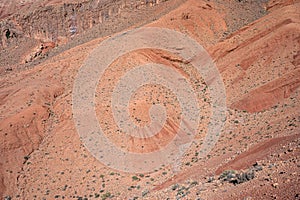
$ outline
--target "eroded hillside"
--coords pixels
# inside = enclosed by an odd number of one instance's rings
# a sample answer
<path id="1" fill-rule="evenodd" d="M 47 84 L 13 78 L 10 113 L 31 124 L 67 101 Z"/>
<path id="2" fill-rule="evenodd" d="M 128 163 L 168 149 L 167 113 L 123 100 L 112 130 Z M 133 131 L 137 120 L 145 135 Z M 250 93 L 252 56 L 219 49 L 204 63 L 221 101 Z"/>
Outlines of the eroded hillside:
<path id="1" fill-rule="evenodd" d="M 11 44 L 7 41 L 5 27 L 2 37 L 4 48 L 1 53 L 0 99 L 1 111 L 0 134 L 1 140 L 0 183 L 0 195 L 9 199 L 95 199 L 99 198 L 124 199 L 267 199 L 299 199 L 300 144 L 299 137 L 300 118 L 299 113 L 299 56 L 300 48 L 299 1 L 278 0 L 249 2 L 245 1 L 190 0 L 183 2 L 170 0 L 166 2 L 137 3 L 132 6 L 139 11 L 130 13 L 129 2 L 120 1 L 95 4 L 96 1 L 83 2 L 39 1 L 26 12 L 10 15 L 1 22 L 3 26 L 14 26 L 11 33 L 19 28 L 21 37 L 10 38 Z M 200 147 L 207 129 L 210 110 L 209 92 L 202 92 L 207 85 L 199 75 L 195 75 L 189 63 L 181 60 L 176 56 L 163 51 L 144 49 L 136 51 L 122 57 L 115 61 L 97 89 L 97 106 L 96 110 L 100 124 L 107 127 L 107 132 L 111 140 L 121 146 L 126 140 L 119 138 L 119 129 L 115 126 L 108 98 L 119 77 L 134 66 L 149 63 L 160 63 L 179 71 L 182 75 L 195 80 L 193 86 L 197 92 L 199 103 L 202 107 L 203 121 L 197 132 L 198 140 L 190 148 L 184 157 L 180 168 L 175 170 L 170 166 L 163 166 L 151 173 L 133 174 L 111 169 L 95 159 L 82 143 L 75 127 L 72 110 L 72 93 L 75 79 L 80 68 L 94 49 L 109 35 L 125 29 L 139 26 L 147 22 L 145 26 L 167 28 L 184 33 L 193 38 L 207 50 L 214 61 L 222 77 L 226 91 L 226 102 L 227 106 L 225 126 L 218 141 L 210 153 L 204 158 L 199 156 Z M 132 98 L 130 106 L 131 113 L 137 124 L 144 124 L 149 121 L 148 110 L 152 103 L 159 102 L 167 105 L 172 121 L 161 136 L 163 142 L 174 135 L 177 121 L 179 104 L 164 88 L 148 86 L 138 91 Z M 158 144 L 134 139 L 128 142 L 128 148 L 132 151 L 150 151 L 156 148 Z M 82 9 L 80 20 L 76 21 L 78 34 L 71 36 L 72 15 Z M 124 23 L 118 19 L 124 15 L 135 22 L 122 25 L 116 29 L 112 27 L 113 22 Z M 36 54 L 37 50 L 42 52 L 36 56 L 42 58 L 29 60 L 25 64 L 26 56 Z M 57 19 L 66 20 L 55 29 L 48 24 L 57 23 Z M 150 19 L 138 18 L 144 12 L 149 13 Z M 99 32 L 104 26 L 109 28 L 105 34 Z M 106 23 L 102 13 L 110 13 Z M 49 10 L 38 8 L 43 2 Z M 54 13 L 44 18 L 43 12 Z M 64 38 L 62 43 L 57 42 L 59 37 Z M 16 27 L 12 22 L 19 22 Z M 93 2 L 96 6 L 90 9 Z"/>

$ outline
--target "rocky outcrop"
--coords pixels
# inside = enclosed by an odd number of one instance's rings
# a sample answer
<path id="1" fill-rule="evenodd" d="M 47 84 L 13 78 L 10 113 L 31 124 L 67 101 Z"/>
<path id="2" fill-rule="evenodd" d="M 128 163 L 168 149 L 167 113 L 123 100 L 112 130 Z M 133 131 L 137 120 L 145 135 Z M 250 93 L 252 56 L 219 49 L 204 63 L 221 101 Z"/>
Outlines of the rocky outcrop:
<path id="1" fill-rule="evenodd" d="M 115 19 L 122 14 L 122 11 L 128 11 L 143 8 L 141 7 L 152 6 L 158 4 L 160 0 L 149 0 L 131 1 L 125 0 L 103 1 L 91 0 L 93 1 L 86 1 L 74 3 L 67 3 L 53 4 L 49 3 L 45 5 L 41 4 L 37 5 L 36 4 L 28 6 L 17 13 L 8 17 L 0 22 L 0 49 L 12 45 L 17 44 L 21 38 L 28 37 L 38 39 L 45 41 L 51 41 L 56 42 L 61 38 L 69 38 L 74 35 L 82 33 L 98 24 L 105 23 L 111 18 Z"/>

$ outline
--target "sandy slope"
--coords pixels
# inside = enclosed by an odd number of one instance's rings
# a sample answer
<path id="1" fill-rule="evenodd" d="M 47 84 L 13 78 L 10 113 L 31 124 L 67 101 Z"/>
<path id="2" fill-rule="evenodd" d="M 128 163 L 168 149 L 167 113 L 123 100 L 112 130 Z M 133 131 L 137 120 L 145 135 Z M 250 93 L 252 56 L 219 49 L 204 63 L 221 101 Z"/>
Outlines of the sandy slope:
<path id="1" fill-rule="evenodd" d="M 174 11 L 148 25 L 173 29 L 186 33 L 195 39 L 208 50 L 222 75 L 227 95 L 227 121 L 218 143 L 207 158 L 198 158 L 199 146 L 193 144 L 178 173 L 167 166 L 149 174 L 137 175 L 138 179 L 134 179 L 132 174 L 112 170 L 99 162 L 88 152 L 81 142 L 72 119 L 72 95 L 73 83 L 78 70 L 90 53 L 103 39 L 97 39 L 63 52 L 34 67 L 10 71 L 2 74 L 0 78 L 1 87 L 0 94 L 1 115 L 0 130 L 1 143 L 0 180 L 0 196 L 12 196 L 15 199 L 79 199 L 83 197 L 95 199 L 109 193 L 116 199 L 129 199 L 135 197 L 146 199 L 175 199 L 176 197 L 184 199 L 269 199 L 273 198 L 286 199 L 299 199 L 299 148 L 300 144 L 299 137 L 299 54 L 300 50 L 299 19 L 300 4 L 295 1 L 272 1 L 266 5 L 270 13 L 228 36 L 224 33 L 239 23 L 238 19 L 230 25 L 225 16 L 230 17 L 226 12 L 239 3 L 228 2 L 189 0 Z M 125 71 L 138 64 L 152 62 L 162 63 L 175 68 L 180 68 L 183 75 L 188 75 L 188 65 L 173 61 L 174 55 L 150 50 L 144 50 L 135 52 L 116 61 L 103 82 L 99 84 L 98 91 L 105 89 L 106 95 L 97 99 L 97 111 L 100 124 L 110 124 L 107 135 L 119 146 L 125 142 L 119 138 L 111 114 L 102 105 L 116 81 L 113 77 L 121 76 L 120 71 Z M 172 123 L 176 123 L 178 103 L 169 96 L 158 97 L 161 91 L 149 86 L 145 91 L 138 91 L 134 97 L 131 107 L 133 116 L 141 119 L 141 123 L 147 123 L 148 118 L 147 111 L 152 98 L 169 104 L 169 116 L 174 116 Z M 257 161 L 263 168 L 254 179 L 246 183 L 234 185 L 217 180 L 219 174 L 227 169 L 244 170 L 250 168 Z M 127 148 L 131 151 L 150 151 L 156 148 L 156 140 L 142 141 L 132 139 Z M 167 134 L 166 142 L 174 133 L 174 129 L 167 129 L 167 133 L 161 133 L 161 137 Z M 199 138 L 207 130 L 205 125 L 199 128 Z M 199 94 L 199 101 L 208 94 Z M 208 177 L 217 179 L 208 183 Z M 196 75 L 195 79 L 202 81 L 201 77 Z M 173 190 L 174 184 L 179 184 L 178 188 Z M 140 150 L 141 142 L 146 149 Z M 143 98 L 151 92 L 152 97 Z M 183 185 L 185 189 L 179 190 Z"/>

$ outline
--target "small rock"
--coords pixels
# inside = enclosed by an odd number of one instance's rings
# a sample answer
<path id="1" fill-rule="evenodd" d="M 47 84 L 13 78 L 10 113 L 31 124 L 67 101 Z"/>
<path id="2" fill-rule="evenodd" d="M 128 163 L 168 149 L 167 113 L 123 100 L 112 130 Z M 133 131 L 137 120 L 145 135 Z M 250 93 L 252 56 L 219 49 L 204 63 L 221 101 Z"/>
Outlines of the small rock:
<path id="1" fill-rule="evenodd" d="M 249 171 L 245 173 L 247 180 L 250 180 L 254 178 L 255 176 L 254 171 L 250 170 Z"/>
<path id="2" fill-rule="evenodd" d="M 143 197 L 147 195 L 149 192 L 150 191 L 146 190 L 142 192 L 142 195 Z"/>
<path id="3" fill-rule="evenodd" d="M 236 175 L 236 178 L 231 179 L 229 182 L 235 184 L 240 184 L 248 181 L 254 178 L 255 176 L 254 171 L 250 170 L 244 173 L 241 173 Z"/>
<path id="4" fill-rule="evenodd" d="M 172 186 L 172 190 L 176 190 L 179 186 L 180 185 L 176 184 Z"/>
<path id="5" fill-rule="evenodd" d="M 293 152 L 293 149 L 291 148 L 286 151 L 290 152 Z"/>
<path id="6" fill-rule="evenodd" d="M 274 194 L 270 196 L 274 199 L 278 199 L 277 198 L 276 194 Z"/>
<path id="7" fill-rule="evenodd" d="M 261 165 L 260 165 L 256 162 L 253 166 L 255 171 L 261 171 L 263 169 Z"/>
<path id="8" fill-rule="evenodd" d="M 270 181 L 270 178 L 266 177 L 268 178 L 264 178 L 265 181 Z"/>
<path id="9" fill-rule="evenodd" d="M 214 177 L 209 177 L 207 182 L 210 183 L 214 181 Z"/>
<path id="10" fill-rule="evenodd" d="M 270 163 L 269 168 L 272 168 L 276 166 L 276 164 L 271 164 Z"/>
<path id="11" fill-rule="evenodd" d="M 278 183 L 274 183 L 271 185 L 275 188 L 277 188 L 279 184 Z"/>

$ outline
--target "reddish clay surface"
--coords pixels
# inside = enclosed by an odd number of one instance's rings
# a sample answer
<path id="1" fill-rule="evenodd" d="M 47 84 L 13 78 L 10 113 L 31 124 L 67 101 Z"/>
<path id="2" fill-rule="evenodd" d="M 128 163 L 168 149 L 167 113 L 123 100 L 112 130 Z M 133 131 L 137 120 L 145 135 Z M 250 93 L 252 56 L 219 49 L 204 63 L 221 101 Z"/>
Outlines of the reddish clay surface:
<path id="1" fill-rule="evenodd" d="M 132 52 L 116 60 L 111 66 L 97 87 L 96 112 L 100 124 L 106 127 L 105 132 L 110 140 L 129 151 L 141 153 L 150 152 L 166 144 L 177 132 L 180 109 L 178 102 L 166 88 L 149 85 L 141 88 L 132 97 L 129 108 L 133 121 L 140 126 L 149 123 L 148 111 L 154 101 L 165 103 L 169 117 L 167 126 L 157 135 L 147 139 L 141 139 L 119 134 L 112 115 L 109 98 L 118 79 L 127 71 L 135 66 L 152 62 L 164 64 L 177 71 L 184 76 L 194 80 L 194 86 L 203 118 L 196 134 L 197 139 L 183 157 L 181 165 L 176 170 L 170 166 L 163 166 L 152 173 L 132 174 L 115 170 L 106 166 L 93 157 L 83 144 L 78 134 L 73 120 L 72 105 L 72 93 L 74 81 L 80 68 L 91 53 L 103 40 L 120 31 L 109 24 L 102 29 L 92 28 L 71 37 L 65 36 L 54 42 L 25 35 L 26 41 L 17 43 L 15 38 L 5 40 L 5 48 L 1 51 L 0 88 L 0 139 L 1 143 L 0 176 L 0 198 L 25 199 L 132 199 L 136 197 L 145 199 L 300 199 L 300 137 L 299 59 L 300 45 L 300 2 L 289 0 L 258 1 L 253 4 L 247 1 L 189 0 L 183 2 L 172 0 L 154 5 L 138 7 L 125 15 L 123 19 L 140 16 L 143 12 L 158 18 L 151 20 L 137 20 L 124 26 L 125 30 L 140 26 L 162 27 L 176 30 L 187 34 L 201 44 L 210 54 L 221 74 L 225 86 L 227 107 L 225 127 L 212 151 L 204 158 L 198 156 L 210 116 L 209 92 L 203 92 L 202 86 L 206 86 L 200 74 L 195 73 L 189 64 L 171 53 L 158 50 L 144 49 Z M 247 171 L 255 162 L 262 166 L 262 170 L 255 173 L 255 177 L 247 182 L 235 185 L 218 179 L 225 170 Z M 49 5 L 62 6 L 65 1 L 37 1 L 32 8 L 40 9 L 40 2 Z M 12 13 L 0 12 L 0 19 L 17 12 L 12 9 Z M 108 32 L 110 36 L 97 37 L 99 30 Z M 162 12 L 166 8 L 167 4 L 170 12 Z M 89 27 L 83 23 L 81 28 Z"/>

